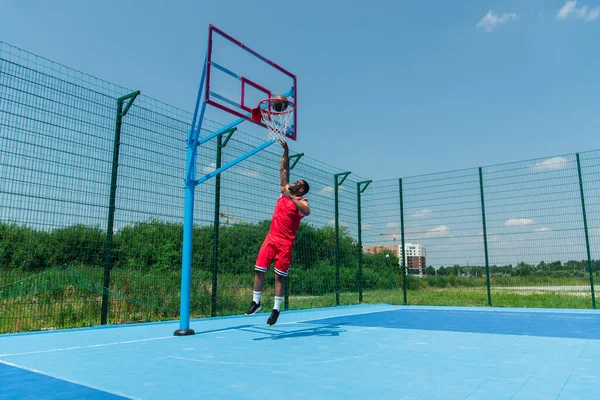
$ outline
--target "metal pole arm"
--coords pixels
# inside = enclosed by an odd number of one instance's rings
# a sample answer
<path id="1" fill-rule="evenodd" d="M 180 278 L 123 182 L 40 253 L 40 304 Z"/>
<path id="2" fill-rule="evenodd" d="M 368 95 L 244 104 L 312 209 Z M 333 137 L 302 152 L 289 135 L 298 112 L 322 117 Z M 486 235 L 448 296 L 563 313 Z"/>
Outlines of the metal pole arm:
<path id="1" fill-rule="evenodd" d="M 366 181 L 362 181 L 357 183 L 357 188 L 359 192 L 359 193 L 363 193 L 372 182 L 372 180 L 368 180 Z M 362 189 L 361 187 L 362 185 Z"/>
<path id="2" fill-rule="evenodd" d="M 342 172 L 344 173 L 339 173 L 334 175 L 335 177 L 335 181 L 338 186 L 343 184 L 343 183 L 351 173 L 352 172 Z M 342 180 L 338 182 L 338 178 L 342 176 Z"/>
<path id="3" fill-rule="evenodd" d="M 195 185 L 198 185 L 213 177 L 230 168 L 253 155 L 266 148 L 276 142 L 275 140 L 271 140 L 266 142 L 234 160 L 228 163 L 222 167 L 215 170 L 207 174 L 203 177 L 199 179 L 195 182 Z"/>
<path id="4" fill-rule="evenodd" d="M 290 170 L 294 169 L 294 168 L 302 157 L 304 156 L 304 153 L 300 153 L 289 156 L 289 159 L 294 161 L 291 165 L 289 169 Z M 289 181 L 289 178 L 288 179 Z"/>

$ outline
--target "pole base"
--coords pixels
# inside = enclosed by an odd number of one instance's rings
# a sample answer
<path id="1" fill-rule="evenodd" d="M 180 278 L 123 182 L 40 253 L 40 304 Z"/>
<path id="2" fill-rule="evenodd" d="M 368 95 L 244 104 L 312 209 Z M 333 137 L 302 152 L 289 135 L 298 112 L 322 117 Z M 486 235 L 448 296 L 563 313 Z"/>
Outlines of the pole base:
<path id="1" fill-rule="evenodd" d="M 194 335 L 195 333 L 196 332 L 192 329 L 179 329 L 174 332 L 174 336 L 185 336 Z"/>

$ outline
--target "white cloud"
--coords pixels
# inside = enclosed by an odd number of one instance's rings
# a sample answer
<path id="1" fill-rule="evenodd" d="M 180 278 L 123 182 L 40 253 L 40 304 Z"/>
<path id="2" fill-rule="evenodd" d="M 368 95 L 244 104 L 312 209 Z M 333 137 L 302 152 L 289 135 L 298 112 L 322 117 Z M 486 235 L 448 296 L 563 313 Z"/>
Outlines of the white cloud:
<path id="1" fill-rule="evenodd" d="M 539 233 L 547 233 L 551 232 L 551 229 L 547 227 L 544 227 L 536 229 L 535 228 L 534 232 Z"/>
<path id="2" fill-rule="evenodd" d="M 505 13 L 501 16 L 496 15 L 490 10 L 479 22 L 476 27 L 485 29 L 487 32 L 491 32 L 494 28 L 501 24 L 504 24 L 508 22 L 516 19 L 516 13 Z"/>
<path id="3" fill-rule="evenodd" d="M 203 172 L 207 174 L 214 171 L 216 168 L 216 163 L 213 162 L 203 168 Z"/>
<path id="4" fill-rule="evenodd" d="M 334 192 L 334 190 L 333 186 L 327 186 L 320 190 L 319 194 L 330 194 Z"/>
<path id="5" fill-rule="evenodd" d="M 239 173 L 245 177 L 256 178 L 260 177 L 260 173 L 256 171 L 248 170 L 241 170 Z"/>
<path id="6" fill-rule="evenodd" d="M 512 218 L 505 221 L 504 226 L 519 226 L 530 225 L 534 223 L 534 220 L 529 218 Z"/>
<path id="7" fill-rule="evenodd" d="M 389 228 L 397 228 L 401 225 L 400 224 L 399 222 L 390 222 L 392 223 L 388 223 L 385 225 Z"/>
<path id="8" fill-rule="evenodd" d="M 588 13 L 586 20 L 590 22 L 596 20 L 600 15 L 600 8 L 595 8 Z"/>
<path id="9" fill-rule="evenodd" d="M 567 167 L 568 160 L 563 157 L 554 157 L 539 162 L 534 165 L 530 166 L 532 168 L 536 170 L 558 170 L 563 169 Z"/>
<path id="10" fill-rule="evenodd" d="M 427 216 L 432 213 L 432 210 L 428 209 L 422 209 L 422 210 L 415 212 L 415 213 L 411 215 L 416 218 L 422 218 Z"/>
<path id="11" fill-rule="evenodd" d="M 600 238 L 600 228 L 590 228 L 588 231 L 589 235 L 594 238 Z"/>
<path id="12" fill-rule="evenodd" d="M 557 15 L 557 19 L 566 19 L 571 12 L 575 9 L 576 5 L 576 1 L 567 1 L 564 5 L 559 11 Z"/>
<path id="13" fill-rule="evenodd" d="M 560 20 L 565 20 L 571 16 L 581 19 L 583 19 L 587 22 L 595 21 L 599 17 L 600 13 L 600 6 L 590 10 L 587 6 L 582 6 L 579 8 L 577 8 L 577 0 L 570 0 L 565 2 L 563 6 L 559 11 L 555 17 Z"/>
<path id="14" fill-rule="evenodd" d="M 449 230 L 449 228 L 448 227 L 444 225 L 440 225 L 427 231 L 425 234 L 427 236 L 433 236 L 442 235 L 448 232 Z"/>
<path id="15" fill-rule="evenodd" d="M 487 234 L 486 237 L 488 243 L 493 242 L 500 242 L 501 237 L 497 235 L 489 234 Z M 483 243 L 484 241 L 483 232 L 479 232 L 477 237 L 471 242 L 476 243 Z"/>
<path id="16" fill-rule="evenodd" d="M 414 235 L 423 233 L 423 231 L 417 227 L 413 226 L 406 226 L 405 229 L 405 234 L 408 235 Z"/>
<path id="17" fill-rule="evenodd" d="M 325 187 L 319 191 L 320 194 L 325 195 L 333 195 L 335 190 L 333 186 L 327 186 Z M 344 191 L 344 187 L 342 186 L 338 186 L 338 193 Z"/>

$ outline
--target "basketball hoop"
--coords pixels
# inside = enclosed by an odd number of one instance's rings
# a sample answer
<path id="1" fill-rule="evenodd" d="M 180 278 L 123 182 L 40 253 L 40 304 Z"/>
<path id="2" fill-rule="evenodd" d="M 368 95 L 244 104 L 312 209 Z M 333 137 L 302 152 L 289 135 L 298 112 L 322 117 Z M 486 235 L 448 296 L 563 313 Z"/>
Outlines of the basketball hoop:
<path id="1" fill-rule="evenodd" d="M 252 120 L 257 123 L 267 126 L 269 140 L 285 140 L 288 129 L 293 120 L 293 114 L 295 107 L 294 103 L 284 98 L 269 98 L 259 102 L 257 107 L 252 110 Z"/>

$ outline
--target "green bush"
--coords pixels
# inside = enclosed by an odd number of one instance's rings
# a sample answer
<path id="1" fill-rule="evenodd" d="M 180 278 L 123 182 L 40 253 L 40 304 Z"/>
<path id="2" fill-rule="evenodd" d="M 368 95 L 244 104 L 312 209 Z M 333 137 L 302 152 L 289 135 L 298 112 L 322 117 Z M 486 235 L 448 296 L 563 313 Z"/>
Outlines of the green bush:
<path id="1" fill-rule="evenodd" d="M 48 265 L 59 266 L 66 264 L 75 264 L 95 266 L 102 265 L 106 235 L 99 227 L 92 227 L 79 224 L 68 227 L 55 229 L 48 236 Z"/>
<path id="2" fill-rule="evenodd" d="M 151 220 L 147 222 L 142 222 L 127 226 L 113 236 L 113 257 L 114 265 L 123 268 L 147 269 L 154 267 L 165 267 L 176 268 L 181 265 L 182 233 L 183 235 L 182 224 L 161 222 L 156 220 Z"/>
<path id="3" fill-rule="evenodd" d="M 3 268 L 18 268 L 26 270 L 40 270 L 50 265 L 49 260 L 49 252 L 48 233 L 41 231 L 36 231 L 31 228 L 5 224 L 0 224 L 0 266 Z"/>

